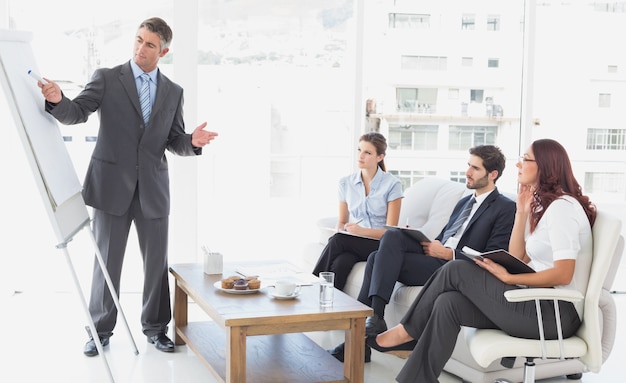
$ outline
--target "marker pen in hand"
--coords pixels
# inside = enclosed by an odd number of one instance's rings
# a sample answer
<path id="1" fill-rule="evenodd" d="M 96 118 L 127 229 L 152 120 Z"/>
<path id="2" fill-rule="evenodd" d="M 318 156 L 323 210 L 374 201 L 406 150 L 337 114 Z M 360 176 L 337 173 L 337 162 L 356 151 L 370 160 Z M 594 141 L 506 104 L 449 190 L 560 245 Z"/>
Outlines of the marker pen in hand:
<path id="1" fill-rule="evenodd" d="M 354 225 L 358 224 L 363 221 L 363 218 L 360 219 L 353 223 L 356 224 Z"/>
<path id="2" fill-rule="evenodd" d="M 31 70 L 28 70 L 28 75 L 29 75 L 38 81 L 39 81 L 44 85 L 46 85 L 48 82 L 35 72 Z"/>

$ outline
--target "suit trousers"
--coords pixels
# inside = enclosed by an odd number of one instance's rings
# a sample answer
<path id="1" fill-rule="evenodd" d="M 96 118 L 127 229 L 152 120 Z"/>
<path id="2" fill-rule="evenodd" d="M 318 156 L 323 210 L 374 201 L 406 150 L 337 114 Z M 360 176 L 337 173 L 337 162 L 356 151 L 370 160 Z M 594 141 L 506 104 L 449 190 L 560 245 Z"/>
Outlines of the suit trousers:
<path id="1" fill-rule="evenodd" d="M 323 250 L 313 270 L 313 274 L 316 275 L 323 271 L 331 271 L 335 273 L 335 287 L 340 290 L 344 289 L 348 277 L 354 265 L 359 262 L 365 261 L 370 254 L 378 248 L 380 240 L 354 236 L 347 234 L 337 233 L 330 237 L 327 244 Z"/>
<path id="2" fill-rule="evenodd" d="M 357 300 L 371 307 L 373 296 L 378 296 L 388 303 L 391 297 L 396 281 L 408 286 L 422 286 L 438 268 L 444 265 L 447 261 L 424 254 L 423 248 L 416 239 L 397 229 L 388 229 L 383 236 L 377 251 L 373 252 L 368 258 L 361 289 Z"/>
<path id="3" fill-rule="evenodd" d="M 517 286 L 504 284 L 490 273 L 471 262 L 455 260 L 440 268 L 424 286 L 401 322 L 405 329 L 417 342 L 414 349 L 396 378 L 399 383 L 420 382 L 427 383 L 436 382 L 446 363 L 452 354 L 461 326 L 500 329 L 510 335 L 530 339 L 539 339 L 535 302 L 508 302 L 504 296 L 505 291 L 521 288 Z M 574 334 L 581 323 L 574 305 L 569 302 L 559 301 L 563 336 L 568 337 Z M 557 339 L 554 309 L 552 301 L 542 301 L 541 305 L 546 339 Z"/>
<path id="4" fill-rule="evenodd" d="M 167 325 L 171 318 L 171 309 L 168 276 L 167 250 L 168 246 L 168 217 L 153 219 L 147 219 L 143 216 L 137 190 L 126 213 L 120 216 L 110 214 L 98 209 L 94 209 L 93 229 L 96 242 L 111 278 L 115 290 L 119 296 L 122 266 L 131 223 L 135 223 L 143 265 L 144 282 L 143 287 L 141 320 L 143 333 L 149 336 L 167 331 Z M 99 336 L 111 336 L 117 320 L 117 309 L 111 296 L 99 264 L 95 259 L 94 264 L 89 310 L 93 320 Z"/>

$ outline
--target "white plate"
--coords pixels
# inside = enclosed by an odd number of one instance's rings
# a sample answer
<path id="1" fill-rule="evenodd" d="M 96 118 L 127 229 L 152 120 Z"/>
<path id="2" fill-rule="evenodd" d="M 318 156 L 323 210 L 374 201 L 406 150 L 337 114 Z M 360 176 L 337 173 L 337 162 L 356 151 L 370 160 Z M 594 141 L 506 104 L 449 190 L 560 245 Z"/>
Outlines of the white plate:
<path id="1" fill-rule="evenodd" d="M 281 300 L 288 300 L 297 298 L 300 294 L 300 292 L 298 292 L 294 294 L 288 295 L 284 295 L 278 294 L 274 291 L 273 291 L 269 293 L 273 298 Z"/>
<path id="2" fill-rule="evenodd" d="M 230 289 L 222 288 L 221 285 L 221 281 L 218 281 L 214 283 L 214 287 L 217 289 L 230 294 L 240 294 L 238 295 L 250 294 L 259 293 L 262 288 L 262 287 L 258 289 L 250 289 L 242 290 Z"/>

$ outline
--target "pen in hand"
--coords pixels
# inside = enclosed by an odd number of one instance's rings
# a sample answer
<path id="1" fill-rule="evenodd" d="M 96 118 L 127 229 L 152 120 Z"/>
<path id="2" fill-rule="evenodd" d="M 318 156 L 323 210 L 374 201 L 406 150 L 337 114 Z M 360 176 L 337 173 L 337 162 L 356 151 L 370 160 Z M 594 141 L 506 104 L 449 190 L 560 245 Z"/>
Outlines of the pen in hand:
<path id="1" fill-rule="evenodd" d="M 356 225 L 363 221 L 363 218 L 359 219 L 355 222 L 347 222 L 355 225 Z M 347 223 L 343 225 L 343 231 L 347 231 L 346 227 Z"/>

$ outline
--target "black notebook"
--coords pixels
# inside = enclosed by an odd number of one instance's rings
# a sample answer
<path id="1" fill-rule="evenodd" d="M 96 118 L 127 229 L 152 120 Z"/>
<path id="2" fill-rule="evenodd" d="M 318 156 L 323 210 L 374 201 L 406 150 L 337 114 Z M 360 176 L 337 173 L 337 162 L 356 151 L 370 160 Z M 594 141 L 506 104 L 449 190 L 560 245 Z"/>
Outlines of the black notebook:
<path id="1" fill-rule="evenodd" d="M 480 259 L 487 258 L 505 267 L 510 274 L 531 273 L 535 272 L 532 268 L 522 261 L 505 250 L 501 249 L 482 253 L 470 248 L 466 246 L 462 250 L 463 254 L 472 260 L 477 257 Z"/>
<path id="2" fill-rule="evenodd" d="M 385 228 L 390 229 L 399 229 L 413 238 L 420 242 L 431 242 L 431 240 L 424 234 L 419 230 L 414 228 L 398 226 L 393 226 L 385 225 Z"/>

